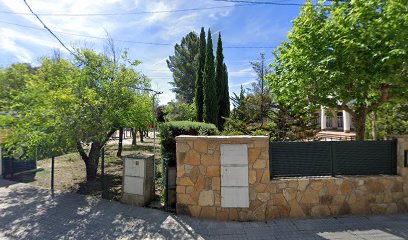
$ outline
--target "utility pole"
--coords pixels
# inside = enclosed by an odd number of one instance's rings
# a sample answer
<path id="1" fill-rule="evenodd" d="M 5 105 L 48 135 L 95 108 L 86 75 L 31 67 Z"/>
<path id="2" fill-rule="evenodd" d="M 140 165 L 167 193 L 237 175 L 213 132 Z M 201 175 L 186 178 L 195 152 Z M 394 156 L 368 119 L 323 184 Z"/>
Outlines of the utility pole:
<path id="1" fill-rule="evenodd" d="M 156 166 L 155 162 L 156 150 L 156 124 L 155 107 L 155 99 L 156 95 L 162 94 L 163 92 L 156 91 L 152 91 L 154 92 L 153 97 L 153 145 L 154 143 L 153 150 L 153 161 L 154 171 L 153 178 L 155 182 L 156 174 Z"/>

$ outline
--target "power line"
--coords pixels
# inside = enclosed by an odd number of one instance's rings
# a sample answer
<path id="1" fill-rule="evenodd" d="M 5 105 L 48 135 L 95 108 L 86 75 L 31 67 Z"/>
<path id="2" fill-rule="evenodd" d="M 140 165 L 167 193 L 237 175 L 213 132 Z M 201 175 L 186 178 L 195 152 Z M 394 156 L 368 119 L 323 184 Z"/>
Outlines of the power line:
<path id="1" fill-rule="evenodd" d="M 42 16 L 53 16 L 70 17 L 93 16 L 111 16 L 134 15 L 151 14 L 170 13 L 175 13 L 179 12 L 196 11 L 207 10 L 216 9 L 229 8 L 247 6 L 255 5 L 256 4 L 246 3 L 245 4 L 241 4 L 222 6 L 207 7 L 195 8 L 178 9 L 172 10 L 147 11 L 132 12 L 110 13 L 55 13 L 37 13 L 37 15 Z M 31 15 L 31 13 L 17 12 L 4 11 L 0 11 L 1 14 L 27 15 Z"/>
<path id="2" fill-rule="evenodd" d="M 148 45 L 163 46 L 171 46 L 174 44 L 168 43 L 148 42 L 136 41 L 117 39 L 113 39 L 114 41 L 121 42 L 129 43 L 142 44 Z M 101 37 L 86 35 L 74 33 L 69 32 L 57 31 L 54 30 L 53 32 L 58 33 L 65 35 L 69 35 L 87 38 L 99 39 L 103 40 L 107 40 L 109 38 L 103 37 Z M 276 48 L 273 46 L 224 46 L 225 49 L 263 49 L 267 48 L 269 49 Z M 14 23 L 4 21 L 0 21 L 0 23 L 12 25 L 31 29 L 45 31 L 43 30 L 45 29 L 36 27 L 30 26 Z M 47 26 L 46 30 L 51 31 Z M 56 37 L 52 32 L 50 32 L 52 33 L 54 37 Z M 58 38 L 57 39 L 60 41 Z"/>
<path id="3" fill-rule="evenodd" d="M 225 46 L 222 48 L 227 49 L 231 49 L 229 48 L 238 49 L 253 49 L 268 48 L 275 48 L 275 46 Z"/>
<path id="4" fill-rule="evenodd" d="M 239 3 L 243 3 L 257 5 L 267 5 L 284 6 L 303 6 L 306 4 L 300 3 L 291 3 L 281 2 L 263 1 L 256 1 L 238 0 L 212 0 L 216 2 L 220 2 Z M 316 6 L 313 4 L 311 4 L 311 6 Z M 327 6 L 329 5 L 325 5 L 323 6 Z M 327 0 L 328 1 L 330 2 L 331 1 Z"/>
<path id="5" fill-rule="evenodd" d="M 212 1 L 218 2 L 222 2 L 239 3 L 243 3 L 259 5 L 269 5 L 286 6 L 302 6 L 305 4 L 293 3 L 277 2 L 259 1 L 254 1 L 236 0 L 214 0 Z"/>
<path id="6" fill-rule="evenodd" d="M 28 7 L 31 12 L 40 22 L 47 31 L 56 38 L 63 47 L 74 56 L 77 57 L 77 55 L 73 52 L 58 38 L 46 25 L 33 11 L 26 1 L 27 0 L 24 0 L 25 5 Z"/>
<path id="7" fill-rule="evenodd" d="M 173 13 L 193 11 L 199 11 L 217 9 L 229 8 L 249 6 L 265 5 L 288 6 L 302 6 L 305 4 L 297 3 L 289 3 L 282 1 L 273 2 L 265 1 L 256 1 L 234 0 L 212 0 L 218 2 L 241 3 L 241 4 L 230 5 L 222 6 L 204 7 L 196 8 L 191 8 L 168 10 L 148 11 L 128 12 L 106 13 L 37 13 L 38 16 L 46 16 L 69 17 L 104 16 L 114 16 L 133 15 L 154 14 L 169 13 Z M 0 14 L 26 15 L 31 15 L 31 13 L 21 12 L 0 11 Z"/>
<path id="8" fill-rule="evenodd" d="M 167 43 L 162 43 L 150 42 L 134 41 L 128 40 L 114 39 L 115 41 L 122 42 L 133 43 L 151 45 L 157 45 L 170 46 L 173 44 Z M 86 35 L 68 32 L 58 31 L 53 30 L 55 31 L 53 32 L 59 33 L 65 35 L 69 35 L 81 37 L 98 39 L 105 40 L 109 39 L 108 38 L 104 37 L 101 37 Z M 2 21 L 0 21 L 0 23 L 18 26 L 20 27 L 33 29 L 35 30 L 39 30 L 43 31 L 44 29 L 42 28 L 34 27 L 20 24 Z"/>
<path id="9" fill-rule="evenodd" d="M 35 17 L 41 22 L 45 29 L 53 35 L 65 49 L 78 59 L 80 60 L 82 59 L 73 52 L 57 37 L 46 25 L 33 11 L 26 1 L 27 0 L 24 0 L 25 5 L 26 5 Z M 152 92 L 155 94 L 162 94 L 163 92 L 156 91 L 152 89 L 144 88 L 135 87 L 135 89 L 140 90 Z"/>

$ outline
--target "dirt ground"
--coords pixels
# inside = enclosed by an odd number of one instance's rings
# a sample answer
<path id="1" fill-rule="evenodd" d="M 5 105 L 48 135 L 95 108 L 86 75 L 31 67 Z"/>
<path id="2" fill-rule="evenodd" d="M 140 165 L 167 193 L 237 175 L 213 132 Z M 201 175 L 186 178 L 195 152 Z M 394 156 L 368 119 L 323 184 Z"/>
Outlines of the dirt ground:
<path id="1" fill-rule="evenodd" d="M 116 200 L 120 200 L 121 191 L 123 164 L 121 158 L 116 157 L 117 146 L 118 140 L 111 140 L 105 150 L 105 173 L 104 182 L 105 190 L 102 192 L 101 164 L 101 160 L 98 170 L 98 179 L 87 183 L 86 178 L 85 165 L 78 153 L 72 153 L 61 156 L 55 158 L 55 166 L 54 183 L 55 189 L 65 191 L 75 192 L 83 194 L 100 196 L 107 199 Z M 45 159 L 37 161 L 37 166 L 40 170 L 33 173 L 18 174 L 13 177 L 13 180 L 28 183 L 46 188 L 50 188 L 51 184 L 51 159 Z M 144 142 L 140 142 L 138 137 L 136 146 L 132 146 L 130 137 L 124 140 L 122 156 L 138 153 L 142 153 L 153 154 L 153 138 L 145 138 Z M 156 161 L 157 177 L 161 177 L 160 148 L 159 140 L 156 136 Z M 157 194 L 160 195 L 160 186 L 156 183 Z M 156 182 L 160 182 L 158 179 Z"/>

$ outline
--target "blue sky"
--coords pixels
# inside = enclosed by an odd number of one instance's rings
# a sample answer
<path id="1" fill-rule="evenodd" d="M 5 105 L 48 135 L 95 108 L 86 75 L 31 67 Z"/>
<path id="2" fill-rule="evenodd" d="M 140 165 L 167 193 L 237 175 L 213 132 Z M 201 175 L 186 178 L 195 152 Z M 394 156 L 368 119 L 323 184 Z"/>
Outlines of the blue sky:
<path id="1" fill-rule="evenodd" d="M 169 1 L 141 0 L 27 0 L 31 7 L 36 13 L 49 14 L 75 14 L 122 13 L 114 16 L 55 16 L 39 15 L 47 25 L 65 43 L 69 46 L 76 46 L 91 45 L 95 50 L 103 51 L 104 40 L 64 34 L 68 33 L 105 38 L 107 30 L 113 39 L 130 41 L 115 41 L 116 45 L 122 49 L 127 49 L 131 58 L 141 60 L 142 64 L 137 68 L 151 78 L 153 88 L 164 92 L 160 97 L 160 101 L 163 105 L 174 98 L 174 94 L 170 91 L 171 85 L 167 83 L 173 78 L 167 67 L 166 59 L 174 53 L 174 44 L 179 43 L 182 37 L 191 31 L 199 32 L 201 27 L 211 28 L 215 47 L 218 32 L 221 32 L 224 48 L 225 61 L 229 72 L 230 95 L 234 92 L 238 93 L 242 83 L 246 88 L 256 77 L 248 61 L 255 61 L 261 52 L 265 53 L 269 63 L 272 59 L 272 47 L 277 46 L 286 36 L 292 25 L 291 21 L 297 16 L 300 10 L 300 6 L 246 5 L 208 0 L 204 1 L 173 0 Z M 19 62 L 29 62 L 35 65 L 40 57 L 52 55 L 54 49 L 61 49 L 62 54 L 69 55 L 47 31 L 38 29 L 43 27 L 34 16 L 27 14 L 7 14 L 7 12 L 22 13 L 30 13 L 22 0 L 2 0 L 0 4 L 0 66 L 5 67 L 12 63 Z M 213 9 L 176 12 L 164 12 L 162 11 L 197 8 L 211 8 L 218 7 Z M 269 0 L 270 2 L 291 3 L 302 3 L 302 0 Z M 242 47 L 269 47 L 267 48 L 240 48 Z M 164 45 L 150 44 L 142 43 L 158 43 Z M 140 14 L 123 14 L 136 12 Z"/>

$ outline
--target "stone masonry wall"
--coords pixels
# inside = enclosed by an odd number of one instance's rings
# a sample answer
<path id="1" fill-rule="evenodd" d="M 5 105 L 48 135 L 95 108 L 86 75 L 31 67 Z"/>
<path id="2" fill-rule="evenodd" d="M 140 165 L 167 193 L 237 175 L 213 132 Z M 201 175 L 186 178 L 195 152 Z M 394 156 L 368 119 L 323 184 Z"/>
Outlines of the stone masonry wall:
<path id="1" fill-rule="evenodd" d="M 313 177 L 278 179 L 270 180 L 269 165 L 269 143 L 267 137 L 255 136 L 235 136 L 231 137 L 215 136 L 178 136 L 177 141 L 177 205 L 176 209 L 178 214 L 186 214 L 194 217 L 224 220 L 236 220 L 241 221 L 256 220 L 260 221 L 282 217 L 311 217 L 351 214 L 372 214 L 404 212 L 408 210 L 408 168 L 403 168 L 403 159 L 404 149 L 408 151 L 408 137 L 398 137 L 398 176 L 329 177 Z M 221 208 L 220 144 L 247 144 L 248 150 L 249 208 Z"/>

